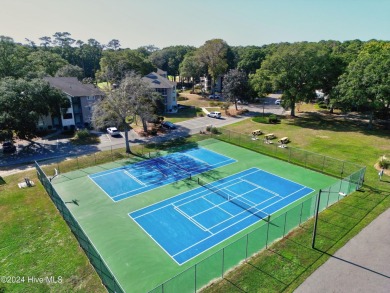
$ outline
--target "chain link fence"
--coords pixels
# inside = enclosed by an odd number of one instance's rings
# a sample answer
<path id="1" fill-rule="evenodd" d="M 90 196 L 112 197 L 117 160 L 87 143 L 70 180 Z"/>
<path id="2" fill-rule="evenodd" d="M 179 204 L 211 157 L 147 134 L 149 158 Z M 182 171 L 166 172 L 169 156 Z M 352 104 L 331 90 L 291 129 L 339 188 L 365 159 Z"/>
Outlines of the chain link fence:
<path id="1" fill-rule="evenodd" d="M 202 145 L 211 144 L 220 140 L 298 165 L 340 178 L 336 183 L 322 190 L 319 206 L 319 212 L 361 187 L 364 181 L 365 168 L 352 163 L 291 147 L 280 148 L 278 144 L 267 144 L 259 140 L 253 140 L 251 135 L 223 129 L 213 129 L 211 126 L 207 128 L 200 128 L 194 131 L 198 136 L 193 142 L 189 142 L 184 138 L 178 136 L 132 146 L 132 154 L 125 153 L 125 149 L 111 146 L 96 153 L 80 156 L 41 161 L 35 164 L 39 178 L 47 192 L 74 234 L 101 278 L 109 292 L 124 292 L 98 252 L 79 225 L 53 187 L 47 174 L 53 174 L 53 167 L 60 173 L 69 173 L 69 180 L 97 172 L 95 168 L 113 168 L 130 164 L 137 161 L 164 155 L 170 152 L 175 152 L 197 146 L 197 142 L 211 138 L 217 139 L 202 141 Z M 302 223 L 314 216 L 318 192 L 312 192 L 304 201 L 297 205 L 291 206 L 289 210 L 280 215 L 270 218 L 269 222 L 264 221 L 261 226 L 179 274 L 158 286 L 150 292 L 195 292 L 213 280 L 222 277 L 230 270 L 279 239 L 284 237 Z"/>
<path id="2" fill-rule="evenodd" d="M 244 261 L 247 261 L 250 257 L 264 249 L 276 241 L 284 237 L 290 232 L 309 219 L 314 216 L 316 208 L 316 200 L 319 192 L 313 192 L 306 200 L 297 205 L 293 206 L 286 212 L 273 218 L 271 216 L 270 221 L 264 221 L 262 226 L 261 226 L 218 251 L 177 275 L 150 291 L 154 293 L 196 292 L 216 278 L 223 278 L 226 273 Z M 362 186 L 365 168 L 361 169 L 343 179 L 338 180 L 337 182 L 330 186 L 321 190 L 321 196 L 319 206 L 319 212 L 340 200 L 344 196 L 350 194 Z"/>
<path id="3" fill-rule="evenodd" d="M 73 234 L 74 234 L 80 245 L 83 249 L 91 263 L 100 277 L 102 282 L 110 293 L 120 293 L 125 292 L 121 287 L 112 273 L 86 234 L 80 226 L 69 210 L 64 202 L 57 193 L 53 187 L 49 179 L 45 173 L 41 168 L 37 162 L 35 162 L 35 165 L 37 172 L 38 177 L 40 181 L 49 195 L 54 204 L 68 225 Z"/>

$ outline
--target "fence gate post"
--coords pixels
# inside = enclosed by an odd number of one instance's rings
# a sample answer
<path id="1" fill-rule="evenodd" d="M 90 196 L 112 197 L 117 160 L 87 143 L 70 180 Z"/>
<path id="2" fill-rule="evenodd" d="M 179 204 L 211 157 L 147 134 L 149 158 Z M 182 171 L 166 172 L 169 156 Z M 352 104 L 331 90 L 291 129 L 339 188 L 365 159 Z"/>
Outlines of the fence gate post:
<path id="1" fill-rule="evenodd" d="M 266 249 L 268 249 L 268 245 L 269 231 L 269 220 L 267 223 L 267 230 L 266 245 Z"/>
<path id="2" fill-rule="evenodd" d="M 194 272 L 194 287 L 195 285 L 194 289 L 194 292 L 196 293 L 197 289 L 197 264 L 195 264 L 194 269 L 195 269 Z"/>
<path id="3" fill-rule="evenodd" d="M 224 273 L 224 247 L 222 250 L 222 272 L 221 276 L 223 279 Z"/>

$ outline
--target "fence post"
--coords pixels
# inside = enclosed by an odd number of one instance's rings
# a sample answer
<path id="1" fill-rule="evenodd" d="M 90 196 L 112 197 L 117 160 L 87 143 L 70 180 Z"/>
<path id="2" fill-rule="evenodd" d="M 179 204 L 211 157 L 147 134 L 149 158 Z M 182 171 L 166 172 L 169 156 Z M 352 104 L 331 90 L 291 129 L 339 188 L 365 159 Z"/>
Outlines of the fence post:
<path id="1" fill-rule="evenodd" d="M 344 171 L 345 161 L 343 161 L 342 170 L 341 171 L 340 178 L 342 178 Z"/>
<path id="2" fill-rule="evenodd" d="M 268 245 L 269 231 L 269 220 L 267 223 L 267 230 L 266 245 L 266 249 L 268 249 Z"/>
<path id="3" fill-rule="evenodd" d="M 77 165 L 78 170 L 79 168 L 79 162 L 78 157 L 76 157 Z"/>
<path id="4" fill-rule="evenodd" d="M 196 293 L 197 289 L 197 264 L 195 264 L 194 269 L 194 287 L 195 285 L 194 289 L 194 292 Z"/>
<path id="5" fill-rule="evenodd" d="M 223 279 L 224 273 L 224 247 L 222 250 L 222 272 L 221 276 Z"/>
<path id="6" fill-rule="evenodd" d="M 246 236 L 246 255 L 245 260 L 247 260 L 248 256 L 248 246 L 249 236 L 249 232 Z"/>
<path id="7" fill-rule="evenodd" d="M 302 202 L 301 207 L 300 216 L 299 227 L 301 224 L 302 219 L 303 207 L 303 203 L 305 202 Z"/>
<path id="8" fill-rule="evenodd" d="M 286 226 L 287 216 L 287 212 L 285 212 L 285 218 L 284 225 L 283 238 L 285 237 Z"/>

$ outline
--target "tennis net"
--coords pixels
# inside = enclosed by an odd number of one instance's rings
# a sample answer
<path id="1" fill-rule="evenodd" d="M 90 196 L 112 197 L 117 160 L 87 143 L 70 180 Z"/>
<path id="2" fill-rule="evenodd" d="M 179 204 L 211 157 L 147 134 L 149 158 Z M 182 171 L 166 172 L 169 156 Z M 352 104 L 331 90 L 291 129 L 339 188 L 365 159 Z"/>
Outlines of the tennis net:
<path id="1" fill-rule="evenodd" d="M 161 162 L 163 162 L 163 164 L 165 164 L 173 166 L 175 168 L 180 170 L 180 172 L 186 174 L 186 175 L 190 180 L 191 178 L 191 173 L 185 169 L 176 164 L 171 162 L 172 161 L 165 160 L 161 158 L 157 158 L 155 159 Z"/>
<path id="2" fill-rule="evenodd" d="M 253 206 L 246 203 L 236 197 L 234 197 L 221 190 L 221 189 L 216 187 L 211 184 L 204 181 L 198 177 L 198 184 L 208 189 L 216 194 L 220 196 L 244 210 L 260 218 L 260 219 L 269 220 L 269 215 L 264 212 L 263 212 L 256 208 L 256 205 Z"/>

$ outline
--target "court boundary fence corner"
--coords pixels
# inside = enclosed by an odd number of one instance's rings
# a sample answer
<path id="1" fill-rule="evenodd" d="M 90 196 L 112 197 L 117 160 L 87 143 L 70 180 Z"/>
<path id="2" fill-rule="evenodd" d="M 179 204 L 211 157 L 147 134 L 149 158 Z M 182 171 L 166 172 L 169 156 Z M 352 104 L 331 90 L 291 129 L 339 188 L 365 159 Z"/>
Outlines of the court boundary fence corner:
<path id="1" fill-rule="evenodd" d="M 107 265 L 95 247 L 69 210 L 64 202 L 53 187 L 52 183 L 40 166 L 36 160 L 35 162 L 35 168 L 36 168 L 38 177 L 57 209 L 60 213 L 74 235 L 87 256 L 90 262 L 98 274 L 103 284 L 109 293 L 124 293 L 124 291 Z"/>

